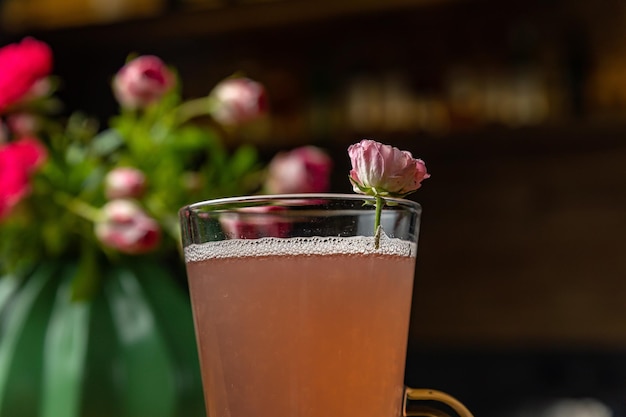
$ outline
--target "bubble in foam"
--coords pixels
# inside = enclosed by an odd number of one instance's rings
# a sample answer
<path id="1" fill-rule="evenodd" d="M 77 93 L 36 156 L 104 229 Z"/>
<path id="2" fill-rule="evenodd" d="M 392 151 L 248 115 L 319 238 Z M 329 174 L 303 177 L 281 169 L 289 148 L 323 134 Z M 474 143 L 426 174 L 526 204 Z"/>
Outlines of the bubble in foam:
<path id="1" fill-rule="evenodd" d="M 380 241 L 380 248 L 375 248 L 374 238 L 361 236 L 351 237 L 306 237 L 282 238 L 237 239 L 188 245 L 185 249 L 185 258 L 187 262 L 196 262 L 209 259 L 240 257 L 313 255 L 348 254 L 353 255 L 376 254 L 415 257 L 417 250 L 416 244 L 394 238 L 390 238 L 383 234 Z"/>

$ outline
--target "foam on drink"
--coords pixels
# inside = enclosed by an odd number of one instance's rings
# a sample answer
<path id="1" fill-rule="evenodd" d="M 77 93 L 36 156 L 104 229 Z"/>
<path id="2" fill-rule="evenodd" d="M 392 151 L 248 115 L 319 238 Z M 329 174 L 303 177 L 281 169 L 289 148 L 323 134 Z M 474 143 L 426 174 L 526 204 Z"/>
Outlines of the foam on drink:
<path id="1" fill-rule="evenodd" d="M 237 239 L 188 245 L 185 249 L 185 258 L 187 262 L 197 262 L 208 259 L 259 256 L 313 255 L 346 254 L 372 254 L 416 257 L 417 244 L 397 239 L 390 238 L 382 234 L 380 248 L 376 249 L 373 237 L 358 236 L 354 237 L 307 237 L 285 238 Z"/>

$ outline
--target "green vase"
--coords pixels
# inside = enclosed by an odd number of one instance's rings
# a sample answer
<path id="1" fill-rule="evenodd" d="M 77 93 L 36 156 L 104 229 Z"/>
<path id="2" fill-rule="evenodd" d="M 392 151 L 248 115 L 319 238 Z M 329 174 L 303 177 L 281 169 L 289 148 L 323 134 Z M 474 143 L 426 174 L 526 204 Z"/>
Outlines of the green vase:
<path id="1" fill-rule="evenodd" d="M 191 311 L 188 296 L 165 268 L 149 263 L 134 262 L 126 266 L 113 266 L 102 272 L 101 285 L 95 295 L 85 300 L 72 300 L 71 277 L 75 276 L 76 265 L 51 261 L 40 265 L 25 277 L 0 277 L 0 417 L 201 417 L 205 414 Z"/>

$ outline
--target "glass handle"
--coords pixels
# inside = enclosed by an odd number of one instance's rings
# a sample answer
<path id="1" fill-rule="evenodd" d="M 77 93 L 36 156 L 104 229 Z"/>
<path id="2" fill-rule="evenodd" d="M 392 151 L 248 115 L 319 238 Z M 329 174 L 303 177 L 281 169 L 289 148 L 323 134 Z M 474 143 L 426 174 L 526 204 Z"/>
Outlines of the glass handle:
<path id="1" fill-rule="evenodd" d="M 453 397 L 443 392 L 430 389 L 423 389 L 405 388 L 403 411 L 403 416 L 422 417 L 473 417 L 472 413 L 459 401 Z M 441 404 L 445 405 L 443 408 Z"/>

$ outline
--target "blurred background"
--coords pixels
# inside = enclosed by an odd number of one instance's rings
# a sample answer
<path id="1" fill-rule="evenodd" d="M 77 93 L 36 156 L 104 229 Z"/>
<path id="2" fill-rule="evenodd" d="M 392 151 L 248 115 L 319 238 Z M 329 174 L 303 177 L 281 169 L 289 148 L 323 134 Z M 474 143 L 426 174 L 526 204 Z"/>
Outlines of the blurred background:
<path id="1" fill-rule="evenodd" d="M 0 45 L 31 35 L 50 44 L 55 54 L 55 74 L 64 80 L 60 91 L 69 111 L 79 109 L 105 120 L 118 110 L 107 83 L 130 53 L 155 54 L 179 70 L 186 97 L 207 91 L 222 78 L 239 70 L 268 86 L 273 116 L 238 139 L 255 144 L 267 158 L 282 149 L 311 144 L 327 149 L 335 160 L 333 191 L 349 193 L 347 145 L 365 137 L 393 144 L 425 160 L 432 176 L 412 198 L 424 207 L 406 375 L 406 384 L 446 390 L 462 400 L 478 416 L 626 416 L 626 51 L 626 3 L 618 0 L 235 0 L 0 0 Z"/>

